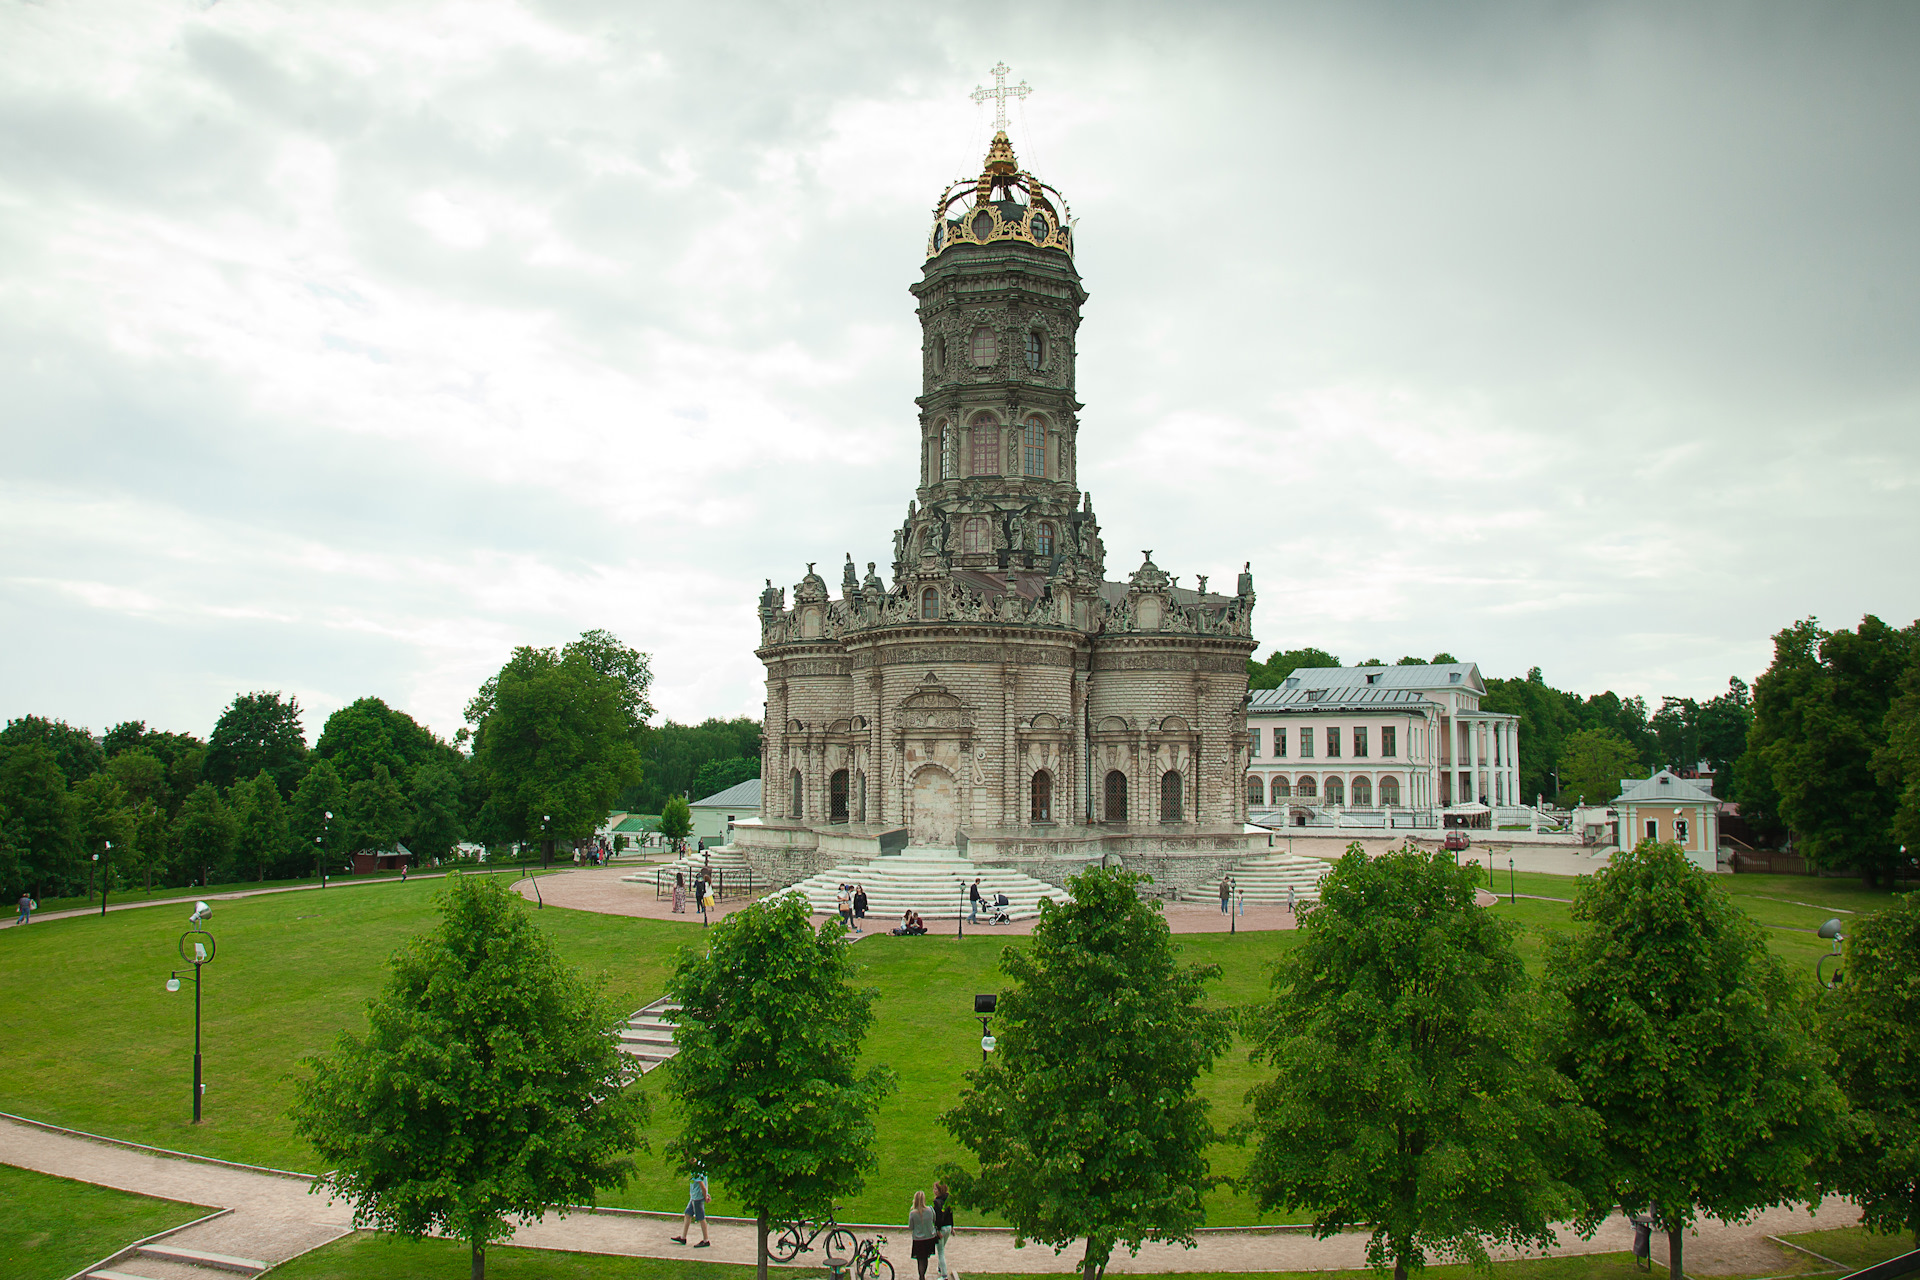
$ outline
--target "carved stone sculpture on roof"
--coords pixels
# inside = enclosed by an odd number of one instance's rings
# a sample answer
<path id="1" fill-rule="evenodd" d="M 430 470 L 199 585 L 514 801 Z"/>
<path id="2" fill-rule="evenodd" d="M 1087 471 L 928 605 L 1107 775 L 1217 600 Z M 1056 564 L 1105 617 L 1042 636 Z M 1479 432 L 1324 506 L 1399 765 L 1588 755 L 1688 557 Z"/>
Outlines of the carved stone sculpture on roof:
<path id="1" fill-rule="evenodd" d="M 795 603 L 824 601 L 829 597 L 825 581 L 815 570 L 815 562 L 809 562 L 807 573 L 795 588 Z"/>
<path id="2" fill-rule="evenodd" d="M 853 598 L 860 590 L 857 570 L 850 552 L 846 556 L 843 567 L 842 590 L 843 598 Z"/>
<path id="3" fill-rule="evenodd" d="M 867 562 L 867 571 L 862 586 L 863 592 L 877 602 L 881 598 L 886 595 L 886 587 L 875 571 L 876 567 L 875 562 Z"/>

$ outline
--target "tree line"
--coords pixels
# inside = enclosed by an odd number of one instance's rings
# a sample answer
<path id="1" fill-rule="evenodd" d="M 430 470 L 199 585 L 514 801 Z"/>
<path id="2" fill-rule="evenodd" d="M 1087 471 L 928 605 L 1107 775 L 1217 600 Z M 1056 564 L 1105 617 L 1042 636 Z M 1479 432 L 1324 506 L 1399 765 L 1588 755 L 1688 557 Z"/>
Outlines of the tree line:
<path id="1" fill-rule="evenodd" d="M 0 887 L 9 899 L 24 891 L 48 898 L 93 891 L 97 875 L 148 888 L 291 877 L 343 870 L 354 852 L 406 845 L 419 859 L 444 859 L 464 840 L 493 845 L 526 840 L 571 841 L 589 837 L 621 796 L 642 783 L 652 675 L 648 658 L 604 631 L 590 631 L 561 648 L 518 647 L 466 706 L 467 724 L 449 741 L 377 697 L 363 697 L 329 715 L 310 749 L 298 699 L 279 692 L 241 693 L 223 711 L 207 739 L 124 721 L 100 736 L 57 719 L 32 715 L 9 721 L 0 734 Z"/>

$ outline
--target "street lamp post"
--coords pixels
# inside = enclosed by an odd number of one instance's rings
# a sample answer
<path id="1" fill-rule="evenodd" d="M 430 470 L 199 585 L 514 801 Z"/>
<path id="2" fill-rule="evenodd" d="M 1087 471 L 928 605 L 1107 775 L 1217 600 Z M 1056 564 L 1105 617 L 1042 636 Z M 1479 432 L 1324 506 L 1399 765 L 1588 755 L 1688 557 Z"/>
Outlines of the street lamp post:
<path id="1" fill-rule="evenodd" d="M 1831 952 L 1821 956 L 1816 963 L 1816 979 L 1829 989 L 1839 986 L 1843 979 L 1842 964 L 1842 944 L 1844 940 L 1841 923 L 1837 918 L 1832 918 L 1817 929 L 1817 937 L 1831 942 Z M 1830 962 L 1833 969 L 1830 974 L 1825 969 Z"/>
<path id="2" fill-rule="evenodd" d="M 102 897 L 101 914 L 104 919 L 107 910 L 108 888 L 108 878 L 110 874 L 112 845 L 110 839 L 104 842 L 106 856 L 102 866 Z"/>
<path id="3" fill-rule="evenodd" d="M 1514 859 L 1510 857 L 1509 861 L 1510 877 L 1510 905 L 1517 905 L 1517 878 Z"/>
<path id="4" fill-rule="evenodd" d="M 201 900 L 189 918 L 191 928 L 181 936 L 178 948 L 182 960 L 191 966 L 195 987 L 192 1119 L 195 1124 L 201 1122 L 202 1100 L 204 1091 L 202 1065 L 202 995 L 201 972 L 205 965 L 213 961 L 216 951 L 215 939 L 203 924 L 211 915 L 211 905 Z M 177 992 L 180 987 L 180 970 L 173 970 L 166 984 L 166 991 Z"/>
<path id="5" fill-rule="evenodd" d="M 989 1016 L 995 1011 L 997 1003 L 997 994 L 976 994 L 974 1001 L 974 1013 L 979 1018 L 982 1033 L 981 1046 L 983 1067 L 987 1063 L 989 1053 L 995 1048 L 996 1042 L 989 1029 Z"/>
<path id="6" fill-rule="evenodd" d="M 551 848 L 551 841 L 549 830 L 551 819 L 550 815 L 543 814 L 543 869 L 550 868 Z"/>
<path id="7" fill-rule="evenodd" d="M 315 836 L 316 852 L 316 871 L 322 888 L 326 888 L 325 844 L 330 832 L 330 822 L 334 815 L 329 811 L 323 811 L 323 834 Z"/>

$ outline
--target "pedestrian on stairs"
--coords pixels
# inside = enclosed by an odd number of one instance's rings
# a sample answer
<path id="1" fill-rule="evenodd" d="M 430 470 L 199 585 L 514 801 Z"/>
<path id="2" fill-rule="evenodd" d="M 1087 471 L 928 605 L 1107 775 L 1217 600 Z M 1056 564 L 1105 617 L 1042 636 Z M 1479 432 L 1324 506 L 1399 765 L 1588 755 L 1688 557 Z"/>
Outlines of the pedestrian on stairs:
<path id="1" fill-rule="evenodd" d="M 969 888 L 969 923 L 978 923 L 977 914 L 981 900 L 981 896 L 978 876 L 976 876 Z"/>
<path id="2" fill-rule="evenodd" d="M 1220 910 L 1222 914 L 1229 914 L 1231 897 L 1233 889 L 1232 878 L 1224 875 L 1219 888 Z"/>
<path id="3" fill-rule="evenodd" d="M 675 913 L 684 913 L 686 900 L 685 872 L 681 871 L 676 871 L 672 897 L 672 903 L 671 910 Z"/>
<path id="4" fill-rule="evenodd" d="M 868 909 L 868 898 L 862 885 L 856 884 L 854 888 L 853 899 L 853 910 L 855 920 L 860 920 L 866 917 Z"/>

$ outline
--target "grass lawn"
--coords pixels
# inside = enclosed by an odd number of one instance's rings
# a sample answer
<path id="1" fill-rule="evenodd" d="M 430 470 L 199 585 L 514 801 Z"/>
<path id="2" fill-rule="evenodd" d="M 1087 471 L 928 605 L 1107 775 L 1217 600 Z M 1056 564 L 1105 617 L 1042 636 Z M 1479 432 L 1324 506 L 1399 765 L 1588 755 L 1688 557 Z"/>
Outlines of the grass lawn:
<path id="1" fill-rule="evenodd" d="M 177 995 L 163 991 L 185 916 L 164 908 L 54 921 L 0 934 L 0 1024 L 21 1029 L 0 1048 L 0 1109 L 92 1132 L 272 1167 L 314 1172 L 317 1159 L 290 1131 L 291 1077 L 302 1057 L 330 1048 L 341 1028 L 363 1029 L 365 1002 L 383 982 L 388 958 L 407 938 L 433 926 L 437 880 L 419 879 L 334 892 L 265 895 L 218 904 L 213 923 L 219 954 L 205 974 L 206 1121 L 190 1125 L 192 981 Z M 896 1069 L 902 1086 L 879 1115 L 878 1162 L 867 1190 L 842 1206 L 848 1221 L 903 1222 L 912 1191 L 930 1186 L 936 1166 L 959 1155 L 937 1119 L 954 1102 L 979 1049 L 971 996 L 1002 986 L 996 969 L 1003 948 L 1026 941 L 970 932 L 966 939 L 869 937 L 855 945 L 863 978 L 881 993 L 867 1055 Z M 635 1009 L 662 993 L 675 951 L 701 937 L 699 925 L 550 909 L 534 913 L 569 960 L 597 976 L 622 1008 Z M 1806 974 L 1824 946 L 1810 932 L 1840 900 L 1866 909 L 1889 898 L 1844 881 L 1754 876 L 1725 878 L 1794 970 Z M 1211 998 L 1229 1005 L 1246 1004 L 1264 994 L 1271 966 L 1298 934 L 1182 935 L 1183 958 L 1224 966 Z M 659 1153 L 677 1128 L 655 1073 L 641 1087 L 656 1099 L 650 1154 L 641 1154 L 636 1181 L 605 1196 L 615 1206 L 678 1210 L 685 1187 Z M 1526 874 L 1525 897 L 1492 908 L 1521 927 L 1517 943 L 1537 974 L 1549 935 L 1571 928 L 1568 905 L 1573 879 Z M 1244 1093 L 1258 1075 L 1237 1045 L 1200 1084 L 1223 1130 L 1245 1115 Z M 1223 1189 L 1208 1200 L 1211 1225 L 1247 1225 L 1259 1220 L 1247 1200 Z M 1231 1177 L 1245 1167 L 1247 1150 L 1224 1145 L 1212 1153 L 1215 1171 Z M 716 1212 L 736 1212 L 724 1186 L 716 1186 Z"/>
<path id="2" fill-rule="evenodd" d="M 217 894 L 253 892 L 265 889 L 313 887 L 319 883 L 316 877 L 309 875 L 288 879 L 239 881 L 206 887 L 156 887 L 149 891 L 137 885 L 115 887 L 109 896 L 109 906 L 116 907 L 131 903 L 154 903 L 202 898 Z M 99 909 L 100 897 L 97 887 L 91 895 L 59 898 L 40 898 L 34 913 L 87 908 Z M 381 871 L 362 875 L 330 874 L 329 885 L 349 885 L 380 881 L 399 881 L 398 871 Z M 484 870 L 486 866 L 471 862 L 455 862 L 414 871 L 412 875 L 436 875 L 453 869 Z M 491 865 L 496 869 L 519 868 L 519 862 L 508 863 L 497 856 Z M 556 864 L 553 870 L 571 869 L 570 864 L 564 868 Z M 16 904 L 8 903 L 9 909 L 16 909 Z M 531 867 L 534 872 L 541 873 L 538 867 Z"/>
<path id="3" fill-rule="evenodd" d="M 0 1274 L 16 1280 L 60 1280 L 139 1239 L 207 1215 L 210 1209 L 141 1196 L 0 1164 L 0 1203 L 7 1207 L 0 1215 Z"/>
<path id="4" fill-rule="evenodd" d="M 442 1240 L 407 1241 L 371 1233 L 355 1233 L 289 1262 L 274 1270 L 275 1280 L 355 1280 L 404 1275 L 421 1280 L 467 1280 L 470 1256 L 464 1244 Z M 751 1266 L 546 1251 L 495 1245 L 486 1254 L 488 1280 L 748 1280 L 757 1273 Z M 1497 1263 L 1487 1273 L 1462 1265 L 1432 1266 L 1421 1273 L 1422 1280 L 1609 1280 L 1648 1280 L 1629 1253 L 1605 1253 Z M 1346 1271 L 1235 1273 L 1167 1273 L 1160 1280 L 1248 1280 L 1249 1275 L 1278 1280 L 1383 1280 L 1374 1271 Z M 1789 1255 L 1773 1276 L 1819 1271 L 1820 1264 L 1809 1258 L 1804 1269 Z M 904 1249 L 894 1249 L 896 1280 L 908 1280 L 916 1273 Z M 994 1275 L 993 1280 L 1058 1280 L 1069 1272 L 1046 1275 Z M 1125 1274 L 1126 1256 L 1121 1251 L 1109 1275 Z M 780 1275 L 816 1270 L 816 1266 L 778 1269 Z M 1664 1277 L 1664 1268 L 1654 1267 L 1654 1280 Z"/>
<path id="5" fill-rule="evenodd" d="M 1917 1247 L 1913 1237 L 1906 1235 L 1883 1235 L 1858 1226 L 1783 1235 L 1783 1239 L 1853 1269 L 1868 1267 L 1900 1255 Z"/>

